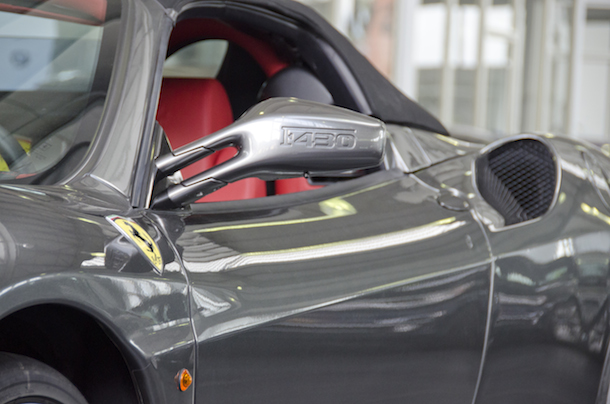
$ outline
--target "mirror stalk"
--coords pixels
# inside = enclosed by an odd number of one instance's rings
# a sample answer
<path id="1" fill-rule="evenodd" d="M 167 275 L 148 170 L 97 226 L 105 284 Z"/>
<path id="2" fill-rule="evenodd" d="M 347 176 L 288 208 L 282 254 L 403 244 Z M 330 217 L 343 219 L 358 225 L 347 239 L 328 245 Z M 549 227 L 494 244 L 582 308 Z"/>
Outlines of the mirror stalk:
<path id="1" fill-rule="evenodd" d="M 287 98 L 274 98 L 257 104 L 232 125 L 180 148 L 169 154 L 159 157 L 155 162 L 159 170 L 166 176 L 225 147 L 237 147 L 239 151 L 235 157 L 168 188 L 154 197 L 151 207 L 161 209 L 168 209 L 190 203 L 233 182 L 250 177 L 257 177 L 264 180 L 299 177 L 307 174 L 312 176 L 337 174 L 342 172 L 377 167 L 383 162 L 386 139 L 385 125 L 377 119 L 342 108 L 314 102 Z"/>

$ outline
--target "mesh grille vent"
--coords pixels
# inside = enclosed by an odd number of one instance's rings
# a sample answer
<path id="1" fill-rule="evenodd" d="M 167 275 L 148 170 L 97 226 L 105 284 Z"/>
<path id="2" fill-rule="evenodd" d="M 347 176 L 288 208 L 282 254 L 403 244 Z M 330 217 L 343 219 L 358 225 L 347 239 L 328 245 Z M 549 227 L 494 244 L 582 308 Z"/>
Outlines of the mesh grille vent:
<path id="1" fill-rule="evenodd" d="M 477 186 L 484 199 L 504 217 L 506 225 L 515 224 L 541 216 L 548 210 L 553 200 L 556 186 L 556 166 L 552 153 L 544 144 L 536 140 L 524 139 L 505 144 L 480 157 L 476 162 L 477 176 Z"/>

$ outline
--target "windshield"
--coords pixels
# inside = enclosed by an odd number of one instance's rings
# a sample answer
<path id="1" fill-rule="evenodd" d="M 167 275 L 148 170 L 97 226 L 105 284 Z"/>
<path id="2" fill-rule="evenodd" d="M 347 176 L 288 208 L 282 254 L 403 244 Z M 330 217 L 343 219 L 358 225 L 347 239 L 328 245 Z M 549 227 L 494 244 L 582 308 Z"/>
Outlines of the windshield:
<path id="1" fill-rule="evenodd" d="M 0 182 L 46 184 L 57 182 L 74 170 L 86 153 L 97 129 L 105 100 L 116 46 L 116 36 L 109 33 L 118 30 L 119 1 L 93 0 L 59 0 L 39 1 L 33 0 L 18 2 L 0 0 L 0 97 Z"/>

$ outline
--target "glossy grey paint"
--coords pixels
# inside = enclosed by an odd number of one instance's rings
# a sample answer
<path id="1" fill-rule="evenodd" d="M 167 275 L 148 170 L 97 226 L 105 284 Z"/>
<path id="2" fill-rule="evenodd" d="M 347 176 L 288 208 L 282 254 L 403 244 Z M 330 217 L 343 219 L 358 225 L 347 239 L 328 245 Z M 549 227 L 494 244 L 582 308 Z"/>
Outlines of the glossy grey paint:
<path id="1" fill-rule="evenodd" d="M 77 307 L 105 325 L 128 362 L 147 403 L 233 400 L 257 393 L 269 401 L 290 397 L 312 401 L 348 399 L 352 401 L 406 400 L 470 402 L 480 382 L 477 402 L 526 401 L 545 402 L 606 402 L 608 389 L 607 338 L 607 272 L 609 211 L 603 200 L 605 189 L 595 189 L 599 181 L 581 155 L 590 151 L 604 170 L 610 165 L 603 155 L 573 142 L 549 139 L 563 168 L 556 206 L 541 219 L 504 229 L 498 214 L 479 197 L 472 178 L 477 146 L 453 143 L 450 139 L 398 127 L 390 128 L 397 167 L 416 173 L 384 172 L 298 196 L 281 196 L 259 201 L 232 202 L 176 212 L 156 212 L 132 209 L 138 178 L 150 178 L 153 118 L 160 79 L 159 63 L 174 15 L 154 2 L 128 1 L 120 58 L 97 141 L 81 170 L 63 187 L 0 187 L 2 254 L 0 258 L 0 318 L 31 305 L 52 303 Z M 112 261 L 110 251 L 130 247 L 104 217 L 114 213 L 133 218 L 155 237 L 164 254 L 164 270 L 161 277 L 133 250 L 126 260 Z M 178 392 L 172 378 L 183 367 L 193 370 L 198 385 L 184 393 Z M 452 385 L 446 397 L 440 389 Z"/>
<path id="2" fill-rule="evenodd" d="M 442 208 L 436 200 L 439 193 L 398 172 L 382 172 L 346 184 L 300 195 L 300 204 L 291 196 L 270 197 L 268 202 L 250 201 L 227 203 L 221 212 L 212 205 L 194 209 L 193 214 L 158 214 L 184 231 L 177 240 L 192 288 L 193 319 L 198 345 L 197 402 L 221 401 L 332 402 L 354 399 L 359 390 L 349 386 L 365 381 L 378 387 L 368 390 L 367 397 L 393 401 L 433 402 L 443 393 L 423 387 L 422 380 L 442 380 L 453 384 L 452 402 L 472 402 L 483 352 L 490 274 L 490 255 L 482 230 L 469 211 L 456 212 Z M 330 372 L 334 375 L 319 381 L 320 372 Z M 394 364 L 385 369 L 387 357 L 392 355 Z M 293 375 L 289 382 L 280 376 Z M 447 254 L 435 253 L 442 247 Z M 353 379 L 345 375 L 357 373 Z"/>
<path id="3" fill-rule="evenodd" d="M 476 153 L 454 158 L 408 176 L 396 171 L 382 172 L 306 194 L 202 206 L 192 211 L 147 213 L 149 220 L 130 210 L 116 194 L 92 190 L 88 193 L 54 187 L 4 188 L 3 231 L 7 250 L 1 306 L 7 313 L 35 303 L 58 302 L 83 309 L 108 325 L 119 342 L 138 349 L 124 352 L 143 386 L 155 386 L 147 402 L 182 402 L 216 400 L 238 401 L 255 394 L 267 401 L 371 400 L 381 397 L 391 400 L 470 402 L 475 394 L 480 365 L 483 370 L 478 402 L 498 402 L 500 393 L 510 402 L 521 397 L 523 383 L 543 374 L 532 386 L 538 391 L 525 399 L 551 402 L 559 391 L 566 402 L 593 402 L 604 363 L 607 310 L 606 274 L 599 266 L 607 261 L 607 213 L 584 168 L 581 146 L 554 140 L 563 170 L 561 190 L 579 197 L 561 197 L 545 218 L 501 230 L 476 194 L 470 169 Z M 155 236 L 164 253 L 165 271 L 159 278 L 137 253 L 121 267 L 95 258 L 103 251 L 108 254 L 121 237 L 103 217 L 116 213 L 134 217 Z M 197 393 L 179 394 L 170 381 L 177 368 L 193 361 L 195 339 L 198 345 Z M 55 237 L 28 227 L 15 209 L 37 211 Z M 441 205 L 445 194 L 468 201 L 458 209 Z M 486 331 L 488 292 L 493 284 L 492 328 Z M 451 386 L 450 397 L 424 383 L 427 379 Z M 172 318 L 150 318 L 150 313 L 161 312 L 171 308 Z M 186 272 L 182 272 L 170 244 L 175 242 Z M 582 270 L 581 258 L 596 268 L 592 274 Z M 189 304 L 195 333 L 191 334 L 187 311 Z M 192 287 L 188 302 L 185 276 Z M 490 239 L 494 260 L 490 254 L 486 238 Z M 550 278 L 550 286 L 536 283 Z M 64 252 L 58 262 L 57 249 Z"/>
<path id="4" fill-rule="evenodd" d="M 40 304 L 61 304 L 82 310 L 107 327 L 111 336 L 125 357 L 145 402 L 192 402 L 195 388 L 183 393 L 177 391 L 173 378 L 179 368 L 189 368 L 195 375 L 194 358 L 194 341 L 185 311 L 190 303 L 186 298 L 188 292 L 185 274 L 178 266 L 181 257 L 175 256 L 162 230 L 164 222 L 150 223 L 129 206 L 141 204 L 148 196 L 138 195 L 140 188 L 146 190 L 150 187 L 139 182 L 150 180 L 150 151 L 154 144 L 151 134 L 161 73 L 160 64 L 165 54 L 165 45 L 175 15 L 163 9 L 154 0 L 145 2 L 126 0 L 124 5 L 118 61 L 112 80 L 104 115 L 94 143 L 80 169 L 65 182 L 65 186 L 6 189 L 0 221 L 6 241 L 0 295 L 0 318 L 24 308 Z M 116 214 L 134 218 L 154 236 L 164 252 L 165 266 L 162 276 L 157 276 L 150 266 L 134 251 L 118 263 L 108 261 L 114 248 L 120 247 L 129 250 L 130 246 L 106 220 L 105 216 Z"/>
<path id="5" fill-rule="evenodd" d="M 153 146 L 152 134 L 154 129 L 156 109 L 161 82 L 161 74 L 168 39 L 173 23 L 166 11 L 155 0 L 123 0 L 120 36 L 115 65 L 105 106 L 105 110 L 93 144 L 85 160 L 74 174 L 63 182 L 73 187 L 87 189 L 88 185 L 81 182 L 89 177 L 121 193 L 128 202 L 134 206 L 143 207 L 142 199 L 146 200 L 146 196 L 139 195 L 139 190 L 146 177 L 148 164 Z"/>
<path id="6" fill-rule="evenodd" d="M 101 193 L 91 190 L 86 194 L 70 188 L 0 186 L 0 230 L 3 250 L 0 275 L 0 318 L 25 308 L 43 304 L 57 304 L 72 307 L 88 313 L 106 326 L 142 387 L 146 386 L 142 393 L 147 403 L 168 402 L 185 403 L 192 402 L 192 393 L 179 393 L 172 377 L 183 367 L 194 369 L 194 347 L 187 300 L 187 287 L 184 274 L 171 246 L 153 224 L 142 217 L 141 213 L 129 211 L 127 207 L 116 202 L 122 200 L 108 191 Z M 157 275 L 150 264 L 134 249 L 104 217 L 111 214 L 120 214 L 134 218 L 157 240 L 165 263 L 162 276 Z M 118 245 L 122 246 L 122 255 L 111 253 Z"/>
<path id="7" fill-rule="evenodd" d="M 481 401 L 498 403 L 520 401 L 524 403 L 558 402 L 567 403 L 606 402 L 606 397 L 598 396 L 598 386 L 607 349 L 608 329 L 608 260 L 610 249 L 610 239 L 608 235 L 608 210 L 601 201 L 592 183 L 587 180 L 587 170 L 582 155 L 583 147 L 573 142 L 556 139 L 551 144 L 557 150 L 562 171 L 562 179 L 556 204 L 552 210 L 539 220 L 528 225 L 489 233 L 492 250 L 497 257 L 495 271 L 497 304 L 494 310 L 494 319 L 487 371 L 482 384 Z M 531 379 L 534 374 L 543 374 L 545 378 L 532 384 Z M 524 385 L 528 392 L 528 396 L 523 395 Z"/>
<path id="8" fill-rule="evenodd" d="M 480 199 L 472 181 L 473 165 L 470 157 L 460 158 L 424 171 L 419 176 L 427 182 L 441 184 L 468 198 L 471 205 L 475 206 L 486 231 L 494 258 L 493 304 L 489 340 L 477 403 L 586 403 L 606 403 L 607 381 L 600 382 L 603 369 L 608 366 L 606 358 L 608 335 L 608 255 L 610 248 L 608 210 L 601 199 L 593 178 L 583 158 L 583 153 L 596 153 L 600 161 L 607 163 L 605 157 L 573 141 L 539 138 L 555 151 L 561 172 L 556 202 L 543 217 L 517 225 L 505 227 L 495 211 Z"/>

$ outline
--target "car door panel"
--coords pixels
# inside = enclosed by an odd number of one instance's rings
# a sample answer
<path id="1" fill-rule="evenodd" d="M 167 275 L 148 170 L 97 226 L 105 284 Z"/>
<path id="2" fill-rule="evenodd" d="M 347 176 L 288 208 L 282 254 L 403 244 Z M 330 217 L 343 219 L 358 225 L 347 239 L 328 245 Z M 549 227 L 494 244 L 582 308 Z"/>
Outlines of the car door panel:
<path id="1" fill-rule="evenodd" d="M 417 402 L 472 402 L 481 359 L 487 315 L 490 268 L 489 249 L 479 226 L 468 211 L 452 211 L 442 208 L 436 200 L 438 193 L 409 176 L 394 172 L 385 172 L 300 195 L 301 203 L 294 203 L 296 196 L 282 196 L 263 201 L 232 202 L 216 209 L 211 205 L 196 208 L 191 212 L 159 215 L 159 221 L 174 222 L 176 241 L 192 286 L 192 314 L 198 342 L 197 402 L 246 402 L 335 402 L 343 400 L 401 402 L 408 398 Z M 438 391 L 433 386 L 438 380 L 451 381 L 456 390 Z"/>
<path id="2" fill-rule="evenodd" d="M 200 345 L 197 402 L 278 402 L 312 403 L 359 402 L 468 403 L 472 401 L 481 358 L 486 296 L 484 290 L 488 285 L 488 266 L 482 266 L 441 276 L 346 301 L 208 341 Z"/>

